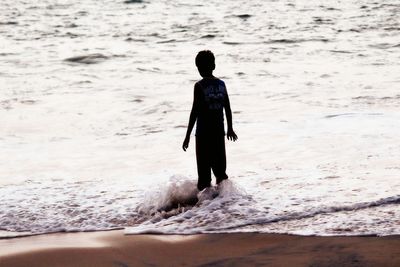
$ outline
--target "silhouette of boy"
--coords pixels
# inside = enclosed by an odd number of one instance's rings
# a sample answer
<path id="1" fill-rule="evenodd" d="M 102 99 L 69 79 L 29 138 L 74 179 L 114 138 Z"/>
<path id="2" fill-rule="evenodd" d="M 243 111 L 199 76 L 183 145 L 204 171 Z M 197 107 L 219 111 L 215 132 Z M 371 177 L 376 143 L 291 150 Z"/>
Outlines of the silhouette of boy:
<path id="1" fill-rule="evenodd" d="M 237 141 L 237 136 L 233 130 L 232 125 L 232 116 L 229 99 L 225 84 L 223 81 L 213 76 L 213 71 L 215 68 L 215 58 L 212 52 L 208 50 L 198 52 L 195 62 L 202 79 L 195 83 L 194 90 L 194 99 L 186 134 L 182 147 L 184 151 L 189 147 L 190 135 L 197 120 L 196 135 L 196 153 L 198 177 L 198 182 L 197 186 L 200 191 L 211 186 L 211 168 L 215 176 L 217 184 L 228 178 L 226 171 L 226 163 L 224 121 L 223 108 L 225 111 L 227 122 L 227 140 Z"/>

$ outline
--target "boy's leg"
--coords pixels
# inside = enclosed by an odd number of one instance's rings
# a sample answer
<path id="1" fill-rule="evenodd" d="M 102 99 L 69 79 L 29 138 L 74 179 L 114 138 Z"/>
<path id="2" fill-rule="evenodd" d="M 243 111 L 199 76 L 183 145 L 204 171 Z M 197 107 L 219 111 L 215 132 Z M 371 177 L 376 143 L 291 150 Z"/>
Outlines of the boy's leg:
<path id="1" fill-rule="evenodd" d="M 197 186 L 200 191 L 207 187 L 211 187 L 211 175 L 210 160 L 209 156 L 210 146 L 208 141 L 207 138 L 203 138 L 196 136 L 196 156 L 197 164 L 198 178 L 198 182 Z"/>
<path id="2" fill-rule="evenodd" d="M 226 171 L 226 159 L 225 140 L 225 136 L 223 135 L 221 136 L 217 136 L 214 140 L 213 144 L 212 159 L 211 166 L 214 174 L 216 178 L 216 183 L 218 184 L 229 177 L 227 176 Z"/>

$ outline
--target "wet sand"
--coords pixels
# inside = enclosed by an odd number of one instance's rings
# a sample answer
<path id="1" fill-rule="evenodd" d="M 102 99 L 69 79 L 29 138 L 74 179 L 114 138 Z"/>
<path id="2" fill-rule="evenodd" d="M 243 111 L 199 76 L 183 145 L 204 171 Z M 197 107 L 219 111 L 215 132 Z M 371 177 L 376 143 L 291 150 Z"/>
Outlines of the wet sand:
<path id="1" fill-rule="evenodd" d="M 400 267 L 400 236 L 376 237 L 311 237 L 271 234 L 209 234 L 182 236 L 172 235 L 124 235 L 122 230 L 106 232 L 51 234 L 29 237 L 0 240 L 0 266 L 113 266 L 117 267 L 138 266 L 275 266 L 304 266 L 313 267 L 358 266 L 362 267 L 375 266 L 383 267 L 387 266 Z"/>

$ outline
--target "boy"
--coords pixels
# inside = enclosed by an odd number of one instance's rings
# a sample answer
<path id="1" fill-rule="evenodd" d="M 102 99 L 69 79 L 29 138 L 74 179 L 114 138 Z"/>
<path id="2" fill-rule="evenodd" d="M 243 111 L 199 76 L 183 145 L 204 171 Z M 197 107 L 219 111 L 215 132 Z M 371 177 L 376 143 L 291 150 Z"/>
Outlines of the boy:
<path id="1" fill-rule="evenodd" d="M 236 141 L 237 137 L 232 127 L 232 115 L 227 90 L 223 81 L 213 76 L 213 71 L 215 68 L 215 58 L 212 52 L 208 50 L 198 52 L 195 62 L 199 72 L 203 79 L 197 82 L 194 87 L 194 99 L 192 109 L 190 115 L 187 131 L 182 147 L 185 152 L 188 147 L 190 139 L 190 135 L 197 119 L 196 136 L 196 153 L 198 177 L 198 182 L 197 186 L 200 191 L 211 186 L 211 168 L 215 176 L 217 184 L 228 178 L 226 174 L 226 160 L 224 134 L 223 109 L 225 109 L 228 127 L 227 134 L 228 140 Z"/>

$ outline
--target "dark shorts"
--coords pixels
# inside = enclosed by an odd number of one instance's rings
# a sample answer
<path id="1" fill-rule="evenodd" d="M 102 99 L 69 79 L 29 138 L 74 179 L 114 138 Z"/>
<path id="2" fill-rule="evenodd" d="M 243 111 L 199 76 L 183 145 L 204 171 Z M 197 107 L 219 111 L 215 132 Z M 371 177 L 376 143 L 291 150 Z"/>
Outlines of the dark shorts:
<path id="1" fill-rule="evenodd" d="M 196 153 L 198 176 L 198 189 L 202 190 L 207 187 L 211 186 L 211 170 L 212 170 L 216 179 L 217 184 L 229 177 L 226 174 L 226 163 L 225 140 L 225 135 L 220 135 L 218 136 L 207 137 L 205 136 L 196 136 Z"/>

